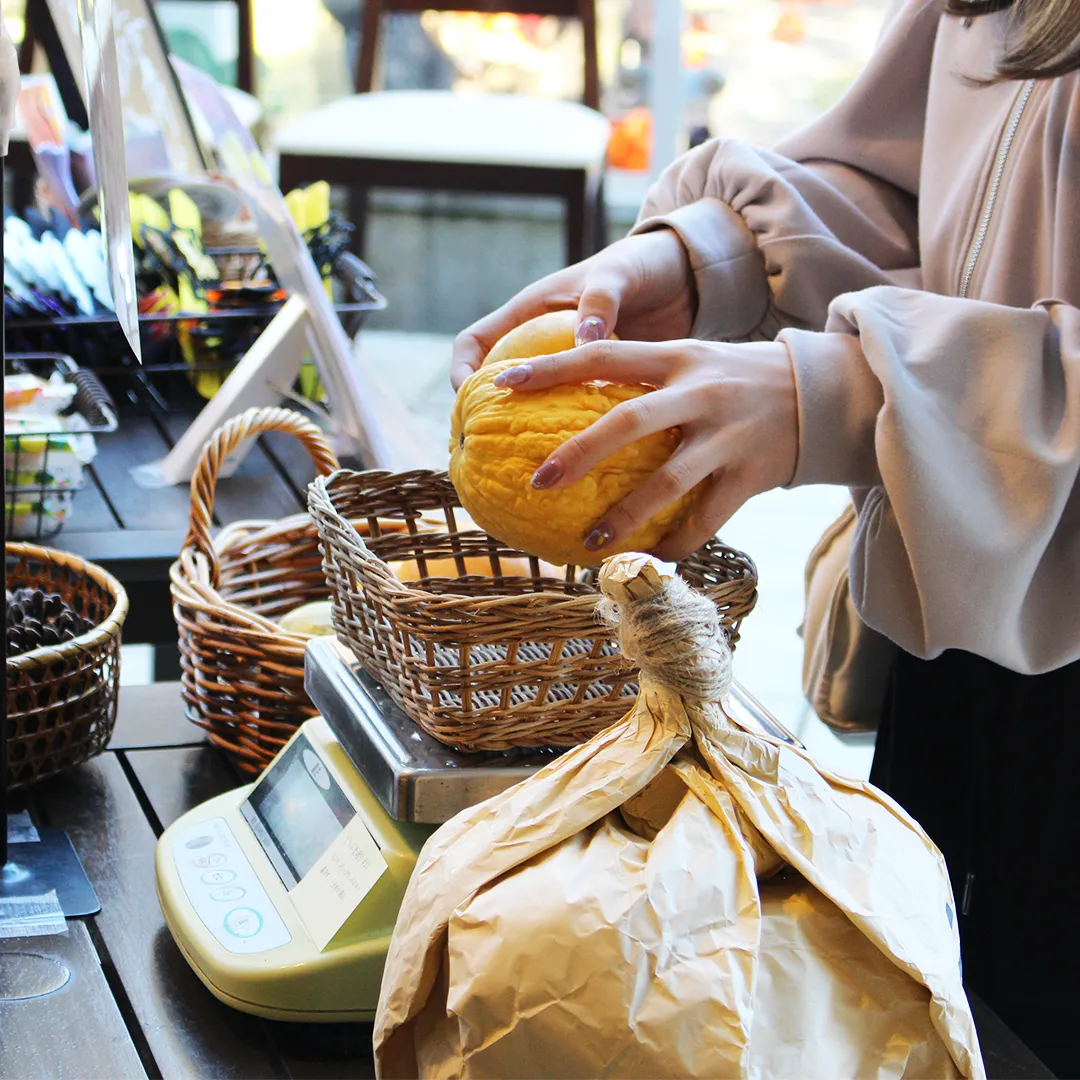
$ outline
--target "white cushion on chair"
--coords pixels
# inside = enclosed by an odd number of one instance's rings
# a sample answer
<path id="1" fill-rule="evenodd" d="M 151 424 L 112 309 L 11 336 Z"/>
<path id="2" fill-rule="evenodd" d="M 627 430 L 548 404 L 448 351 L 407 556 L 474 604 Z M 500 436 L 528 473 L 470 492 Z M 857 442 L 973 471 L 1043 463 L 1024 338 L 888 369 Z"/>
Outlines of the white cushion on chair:
<path id="1" fill-rule="evenodd" d="M 375 92 L 342 98 L 286 124 L 272 139 L 281 154 L 500 165 L 519 165 L 537 168 L 588 168 L 602 164 L 605 154 L 611 125 L 601 113 L 578 103 L 499 94 L 468 94 L 424 90 Z"/>

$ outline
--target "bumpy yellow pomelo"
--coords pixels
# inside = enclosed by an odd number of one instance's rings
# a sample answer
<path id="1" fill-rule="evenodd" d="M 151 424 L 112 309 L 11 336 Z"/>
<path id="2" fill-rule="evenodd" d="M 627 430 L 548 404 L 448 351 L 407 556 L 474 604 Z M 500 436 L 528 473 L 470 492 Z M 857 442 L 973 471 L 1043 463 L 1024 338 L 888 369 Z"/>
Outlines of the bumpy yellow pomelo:
<path id="1" fill-rule="evenodd" d="M 501 338 L 482 361 L 485 365 L 507 360 L 521 360 L 565 351 L 574 347 L 574 335 L 578 319 L 576 310 L 560 310 L 543 314 L 517 326 Z"/>
<path id="2" fill-rule="evenodd" d="M 534 489 L 529 482 L 536 469 L 557 447 L 619 404 L 651 391 L 649 387 L 609 383 L 571 384 L 538 391 L 499 389 L 492 384 L 495 376 L 525 357 L 505 358 L 486 362 L 461 385 L 452 413 L 450 476 L 463 506 L 477 524 L 503 542 L 556 565 L 596 565 L 611 554 L 630 550 L 648 551 L 686 518 L 699 488 L 667 507 L 633 534 L 593 553 L 583 546 L 584 535 L 615 504 L 639 486 L 667 461 L 679 443 L 679 431 L 672 429 L 648 436 L 613 454 L 584 477 L 572 484 L 549 490 Z M 568 335 L 561 335 L 562 349 L 551 347 L 552 334 L 533 355 L 564 350 L 573 346 L 573 320 Z M 539 331 L 527 336 L 518 327 L 519 341 L 538 341 Z"/>

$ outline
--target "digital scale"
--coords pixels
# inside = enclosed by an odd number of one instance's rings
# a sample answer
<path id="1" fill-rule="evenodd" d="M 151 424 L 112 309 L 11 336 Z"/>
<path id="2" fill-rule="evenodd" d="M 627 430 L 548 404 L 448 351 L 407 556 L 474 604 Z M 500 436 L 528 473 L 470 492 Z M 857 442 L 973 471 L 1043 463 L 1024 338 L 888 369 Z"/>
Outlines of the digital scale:
<path id="1" fill-rule="evenodd" d="M 497 794 L 556 758 L 560 750 L 458 753 L 430 737 L 404 715 L 340 642 L 326 637 L 311 640 L 306 653 L 306 690 L 321 715 L 305 722 L 255 783 L 218 796 L 179 818 L 160 837 L 156 853 L 157 891 L 166 922 L 186 960 L 215 997 L 238 1010 L 278 1020 L 327 1022 L 371 1020 L 376 1010 L 385 957 L 405 889 L 421 848 L 436 827 L 464 809 Z M 727 708 L 741 725 L 793 742 L 797 741 L 736 684 Z"/>

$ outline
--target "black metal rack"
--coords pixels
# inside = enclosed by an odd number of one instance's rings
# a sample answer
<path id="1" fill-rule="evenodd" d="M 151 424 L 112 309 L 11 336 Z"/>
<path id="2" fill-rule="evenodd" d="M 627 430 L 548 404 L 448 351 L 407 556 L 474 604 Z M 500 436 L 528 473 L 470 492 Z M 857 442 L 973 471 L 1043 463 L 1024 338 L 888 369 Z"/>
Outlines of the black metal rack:
<path id="1" fill-rule="evenodd" d="M 111 400 L 121 428 L 151 420 L 175 437 L 178 427 L 190 422 L 206 403 L 206 398 L 223 380 L 283 306 L 283 300 L 254 307 L 229 307 L 204 313 L 140 314 L 143 363 L 138 363 L 128 348 L 117 319 L 112 314 L 47 318 L 8 317 L 4 337 L 8 355 L 27 350 L 71 356 L 85 373 L 96 380 Z M 338 298 L 334 306 L 349 337 L 355 336 L 370 313 L 385 309 L 387 301 L 378 290 L 372 270 L 351 253 L 342 253 L 335 262 L 331 283 Z M 320 404 L 321 389 L 313 366 L 303 370 L 294 387 L 279 387 L 283 394 Z M 15 492 L 5 493 L 7 536 L 13 539 L 10 527 Z M 34 536 L 19 536 L 28 540 L 51 534 L 43 529 Z"/>
<path id="2" fill-rule="evenodd" d="M 225 374 L 280 311 L 285 301 L 281 298 L 258 306 L 222 307 L 204 312 L 179 312 L 139 315 L 143 361 L 140 365 L 127 347 L 119 323 L 113 313 L 59 316 L 8 317 L 4 333 L 7 351 L 60 353 L 73 357 L 79 366 L 95 371 L 103 380 L 135 371 L 156 372 L 189 372 L 210 371 Z M 334 307 L 349 337 L 354 337 L 370 313 L 386 309 L 387 301 L 377 288 L 375 273 L 357 256 L 347 252 L 340 254 L 334 264 L 331 285 L 339 295 Z M 202 357 L 194 361 L 184 356 L 180 341 L 182 334 L 196 337 Z"/>
<path id="3" fill-rule="evenodd" d="M 44 378 L 59 374 L 74 390 L 73 402 L 58 418 L 56 423 L 30 431 L 4 433 L 4 467 L 6 487 L 4 505 L 6 539 L 41 541 L 59 532 L 78 492 L 87 482 L 79 452 L 81 442 L 96 435 L 117 430 L 116 407 L 92 371 L 78 368 L 70 356 L 47 353 L 16 354 L 4 350 L 4 374 L 25 373 Z M 72 413 L 80 422 L 73 424 L 66 417 Z M 63 463 L 64 456 L 75 459 L 75 463 Z"/>

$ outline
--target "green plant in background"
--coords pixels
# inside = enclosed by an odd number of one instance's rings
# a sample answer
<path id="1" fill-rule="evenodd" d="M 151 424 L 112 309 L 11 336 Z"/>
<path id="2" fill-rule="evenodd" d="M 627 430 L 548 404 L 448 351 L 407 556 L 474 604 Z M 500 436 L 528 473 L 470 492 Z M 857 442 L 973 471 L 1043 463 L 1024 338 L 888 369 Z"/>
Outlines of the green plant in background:
<path id="1" fill-rule="evenodd" d="M 170 29 L 163 27 L 168 43 L 170 53 L 189 63 L 210 75 L 219 83 L 225 85 L 236 85 L 236 61 L 220 61 L 213 54 L 208 44 L 202 36 L 188 28 L 177 27 Z"/>

